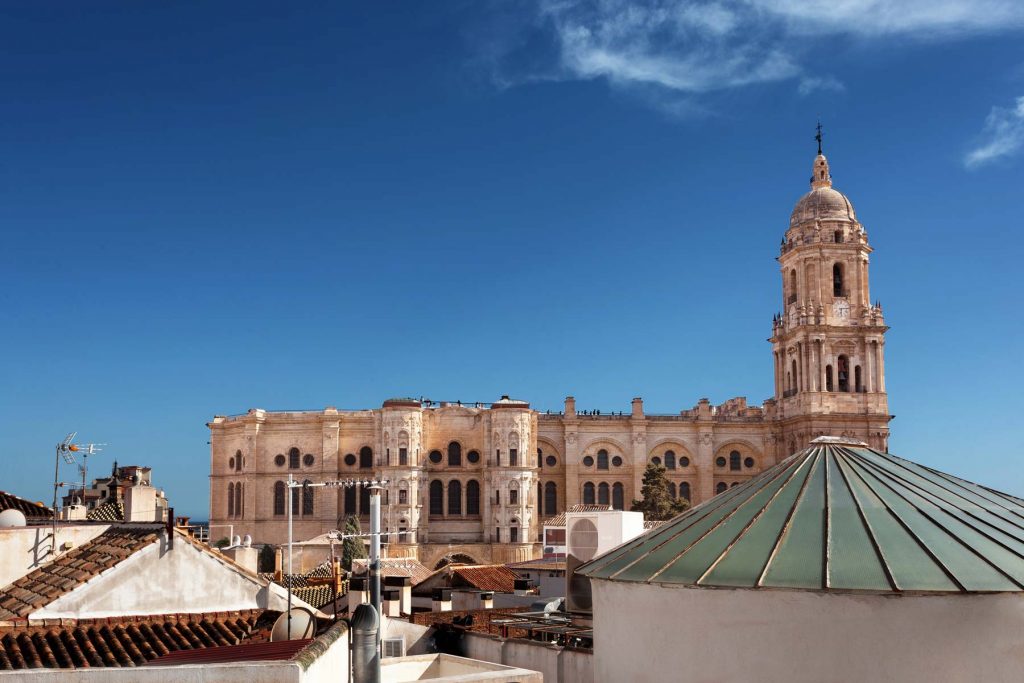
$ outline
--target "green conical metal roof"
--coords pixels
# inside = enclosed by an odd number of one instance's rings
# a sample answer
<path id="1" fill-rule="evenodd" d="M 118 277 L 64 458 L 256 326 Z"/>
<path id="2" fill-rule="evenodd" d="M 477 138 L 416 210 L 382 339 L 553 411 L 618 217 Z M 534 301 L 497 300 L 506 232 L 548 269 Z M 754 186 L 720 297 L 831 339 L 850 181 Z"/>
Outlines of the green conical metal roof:
<path id="1" fill-rule="evenodd" d="M 866 447 L 824 437 L 750 481 L 729 490 L 684 513 L 664 525 L 581 566 L 580 573 L 594 579 L 713 587 L 798 589 L 889 592 L 995 592 L 1024 590 L 1024 500 Z"/>

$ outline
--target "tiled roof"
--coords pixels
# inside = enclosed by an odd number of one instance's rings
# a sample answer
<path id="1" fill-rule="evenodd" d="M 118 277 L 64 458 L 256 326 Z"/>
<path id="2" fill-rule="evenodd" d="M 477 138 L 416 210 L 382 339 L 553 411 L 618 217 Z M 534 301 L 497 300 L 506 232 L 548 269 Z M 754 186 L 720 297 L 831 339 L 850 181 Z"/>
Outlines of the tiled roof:
<path id="1" fill-rule="evenodd" d="M 937 593 L 1024 592 L 1024 500 L 867 447 L 820 437 L 806 449 L 786 459 L 752 479 L 681 514 L 668 523 L 581 566 L 580 573 L 593 579 L 713 587 L 862 591 L 896 593 L 907 591 Z"/>
<path id="2" fill-rule="evenodd" d="M 409 558 L 380 558 L 380 573 L 381 577 L 392 576 L 409 576 L 411 580 L 411 585 L 415 586 L 433 574 L 431 570 L 417 560 Z M 366 573 L 366 560 L 354 560 L 353 565 L 353 575 L 360 576 Z"/>
<path id="3" fill-rule="evenodd" d="M 566 513 L 587 512 L 599 512 L 612 511 L 613 507 L 609 505 L 579 504 L 571 506 L 563 512 L 542 522 L 542 526 L 562 527 L 566 526 Z"/>
<path id="4" fill-rule="evenodd" d="M 514 570 L 554 571 L 565 571 L 567 562 L 563 559 L 552 558 L 550 559 L 540 559 L 514 563 L 505 565 Z"/>
<path id="5" fill-rule="evenodd" d="M 52 509 L 39 502 L 33 502 L 10 493 L 2 491 L 0 491 L 0 511 L 8 509 L 15 509 L 21 511 L 25 516 L 27 520 L 34 520 L 50 518 L 53 516 Z"/>
<path id="6" fill-rule="evenodd" d="M 87 519 L 93 521 L 124 521 L 124 509 L 123 502 L 119 501 L 109 501 L 87 511 Z"/>
<path id="7" fill-rule="evenodd" d="M 0 591 L 0 621 L 25 617 L 36 609 L 48 604 L 102 572 L 116 565 L 158 538 L 159 530 L 148 528 L 111 528 L 102 534 L 15 581 Z"/>
<path id="8" fill-rule="evenodd" d="M 14 670 L 40 668 L 132 667 L 144 664 L 169 653 L 248 643 L 269 641 L 269 629 L 279 613 L 259 610 L 248 610 L 240 612 L 129 617 L 81 620 L 54 625 L 25 623 L 0 629 L 0 670 Z"/>
<path id="9" fill-rule="evenodd" d="M 477 566 L 451 566 L 451 587 L 458 587 L 462 584 L 480 590 L 507 593 L 512 593 L 515 588 L 514 583 L 519 577 L 513 570 L 503 565 L 481 565 Z"/>
<path id="10" fill-rule="evenodd" d="M 284 641 L 251 643 L 204 648 L 197 650 L 185 650 L 168 653 L 149 663 L 149 666 L 177 666 L 187 664 L 216 664 L 234 662 L 290 660 L 310 644 L 314 639 L 294 639 Z"/>
<path id="11" fill-rule="evenodd" d="M 295 588 L 292 590 L 294 597 L 317 609 L 330 605 L 335 601 L 336 596 L 339 601 L 339 608 L 348 602 L 340 600 L 346 594 L 345 585 L 347 584 L 343 583 L 342 590 L 335 596 L 332 584 L 324 584 Z"/>

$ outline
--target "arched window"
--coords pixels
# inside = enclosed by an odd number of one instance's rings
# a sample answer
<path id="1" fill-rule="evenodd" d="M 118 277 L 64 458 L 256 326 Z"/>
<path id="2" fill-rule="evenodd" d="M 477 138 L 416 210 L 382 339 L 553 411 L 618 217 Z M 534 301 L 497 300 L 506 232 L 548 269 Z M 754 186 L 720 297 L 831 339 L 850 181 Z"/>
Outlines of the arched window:
<path id="1" fill-rule="evenodd" d="M 740 452 L 736 450 L 730 451 L 729 460 L 729 470 L 740 470 L 742 465 L 742 460 Z"/>
<path id="2" fill-rule="evenodd" d="M 609 470 L 609 455 L 607 450 L 602 449 L 597 452 L 597 469 L 602 470 Z"/>
<path id="3" fill-rule="evenodd" d="M 243 458 L 242 451 L 238 450 L 235 457 L 235 467 L 236 471 L 242 471 L 242 464 Z"/>
<path id="4" fill-rule="evenodd" d="M 399 447 L 399 466 L 408 466 L 408 447 Z"/>
<path id="5" fill-rule="evenodd" d="M 449 443 L 447 450 L 448 466 L 453 467 L 458 467 L 462 465 L 462 454 L 461 445 L 457 442 L 454 441 Z"/>
<path id="6" fill-rule="evenodd" d="M 617 482 L 612 485 L 612 505 L 615 510 L 624 510 L 624 487 L 622 483 Z"/>
<path id="7" fill-rule="evenodd" d="M 301 499 L 300 491 L 294 489 L 290 489 L 285 493 L 290 495 L 292 515 L 297 517 L 300 513 Z"/>
<path id="8" fill-rule="evenodd" d="M 289 469 L 298 469 L 300 466 L 300 459 L 301 455 L 298 448 L 292 448 L 289 452 Z"/>
<path id="9" fill-rule="evenodd" d="M 371 448 L 367 446 L 360 449 L 359 458 L 359 467 L 362 469 L 373 469 L 373 452 Z"/>
<path id="10" fill-rule="evenodd" d="M 719 482 L 716 486 L 716 494 L 719 494 L 727 490 L 727 484 L 724 482 Z"/>
<path id="11" fill-rule="evenodd" d="M 515 432 L 511 432 L 508 437 L 509 441 L 509 465 L 513 467 L 518 467 L 518 455 L 519 435 Z"/>
<path id="12" fill-rule="evenodd" d="M 842 230 L 834 230 L 834 243 L 840 243 L 844 242 Z"/>
<path id="13" fill-rule="evenodd" d="M 842 263 L 835 263 L 833 266 L 833 297 L 841 297 L 846 296 L 844 282 L 844 271 Z"/>
<path id="14" fill-rule="evenodd" d="M 242 517 L 244 513 L 244 507 L 243 484 L 240 482 L 236 482 L 235 487 L 235 509 L 236 517 Z"/>
<path id="15" fill-rule="evenodd" d="M 448 485 L 448 515 L 462 515 L 462 493 L 461 482 L 457 480 L 451 480 Z"/>
<path id="16" fill-rule="evenodd" d="M 681 482 L 679 485 L 678 497 L 690 501 L 691 497 L 690 484 L 687 482 Z"/>
<path id="17" fill-rule="evenodd" d="M 273 493 L 273 507 L 275 515 L 283 515 L 286 513 L 285 500 L 285 494 L 286 488 L 284 482 L 279 481 L 274 484 Z"/>
<path id="18" fill-rule="evenodd" d="M 359 493 L 360 515 L 368 515 L 370 512 L 370 491 L 368 487 L 364 486 L 360 486 L 359 489 L 360 493 Z"/>
<path id="19" fill-rule="evenodd" d="M 538 448 L 537 451 L 537 467 L 542 469 L 543 465 L 543 456 L 542 449 Z"/>
<path id="20" fill-rule="evenodd" d="M 837 360 L 837 368 L 838 390 L 841 392 L 849 392 L 850 388 L 849 383 L 849 363 L 848 358 L 844 355 L 840 355 Z"/>
<path id="21" fill-rule="evenodd" d="M 833 374 L 833 370 L 832 365 L 826 365 L 826 391 L 830 392 L 834 391 Z"/>
<path id="22" fill-rule="evenodd" d="M 509 505 L 519 505 L 519 484 L 516 480 L 509 483 Z"/>
<path id="23" fill-rule="evenodd" d="M 668 491 L 671 498 L 675 499 L 677 496 L 676 484 L 670 481 L 667 485 Z"/>
<path id="24" fill-rule="evenodd" d="M 466 486 L 466 515 L 476 516 L 480 515 L 480 486 L 477 480 L 469 480 Z"/>
<path id="25" fill-rule="evenodd" d="M 544 503 L 544 515 L 552 516 L 557 514 L 557 483 L 550 481 L 544 484 L 544 495 L 543 499 Z"/>
<path id="26" fill-rule="evenodd" d="M 438 516 L 443 515 L 443 506 L 444 488 L 441 480 L 431 480 L 429 487 L 429 514 Z"/>
<path id="27" fill-rule="evenodd" d="M 860 393 L 864 391 L 864 386 L 862 383 L 862 373 L 860 365 L 856 365 L 854 369 L 855 387 L 855 392 Z"/>
<path id="28" fill-rule="evenodd" d="M 234 484 L 230 482 L 228 486 L 227 509 L 227 517 L 233 517 L 235 513 L 234 496 Z"/>
<path id="29" fill-rule="evenodd" d="M 595 485 L 591 482 L 586 482 L 583 487 L 583 503 L 586 504 L 592 505 L 596 503 L 595 496 Z"/>
<path id="30" fill-rule="evenodd" d="M 790 278 L 789 295 L 787 299 L 787 304 L 795 303 L 797 300 L 797 273 L 795 268 L 790 270 Z"/>
<path id="31" fill-rule="evenodd" d="M 309 487 L 304 486 L 302 490 L 302 516 L 309 516 L 314 514 L 314 489 Z M 303 484 L 310 484 L 310 480 L 305 480 Z"/>
<path id="32" fill-rule="evenodd" d="M 610 491 L 609 486 L 606 482 L 601 482 L 598 487 L 598 504 L 603 505 L 610 505 Z"/>
<path id="33" fill-rule="evenodd" d="M 355 488 L 344 488 L 344 496 L 343 509 L 345 514 L 352 515 L 357 514 L 357 493 Z"/>
<path id="34" fill-rule="evenodd" d="M 671 450 L 669 450 L 664 453 L 664 464 L 667 470 L 672 470 L 676 469 L 676 458 L 675 453 Z"/>

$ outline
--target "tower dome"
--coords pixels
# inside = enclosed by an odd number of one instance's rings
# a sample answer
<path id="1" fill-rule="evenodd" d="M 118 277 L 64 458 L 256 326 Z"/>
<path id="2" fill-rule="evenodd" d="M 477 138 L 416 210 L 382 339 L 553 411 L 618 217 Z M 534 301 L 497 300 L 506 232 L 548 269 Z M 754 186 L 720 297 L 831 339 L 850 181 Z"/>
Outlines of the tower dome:
<path id="1" fill-rule="evenodd" d="M 802 224 L 819 220 L 838 220 L 856 222 L 856 216 L 852 205 L 846 196 L 833 188 L 828 162 L 825 156 L 819 152 L 814 161 L 811 190 L 798 201 L 791 215 L 790 224 L 791 229 Z"/>

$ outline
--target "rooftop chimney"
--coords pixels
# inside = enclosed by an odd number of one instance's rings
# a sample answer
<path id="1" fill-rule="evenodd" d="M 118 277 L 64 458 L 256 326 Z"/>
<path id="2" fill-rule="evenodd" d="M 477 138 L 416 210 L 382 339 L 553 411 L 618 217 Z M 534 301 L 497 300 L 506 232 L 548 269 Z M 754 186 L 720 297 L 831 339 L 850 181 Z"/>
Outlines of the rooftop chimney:
<path id="1" fill-rule="evenodd" d="M 432 611 L 437 612 L 452 611 L 452 590 L 448 588 L 439 588 L 433 590 L 432 599 Z"/>

